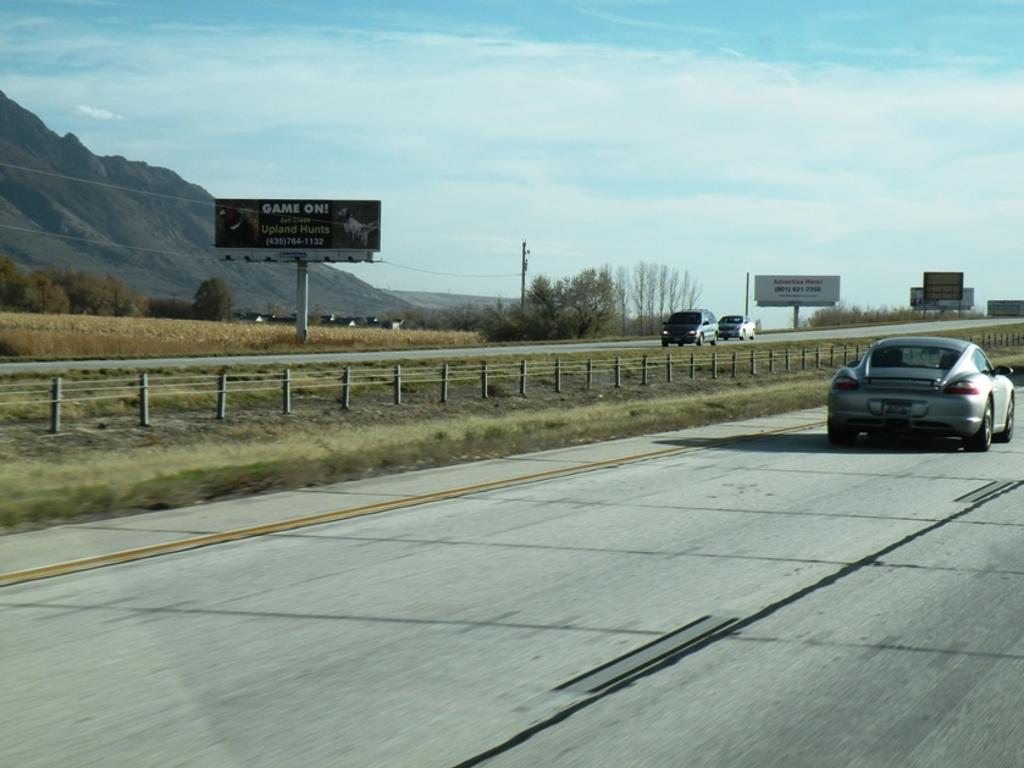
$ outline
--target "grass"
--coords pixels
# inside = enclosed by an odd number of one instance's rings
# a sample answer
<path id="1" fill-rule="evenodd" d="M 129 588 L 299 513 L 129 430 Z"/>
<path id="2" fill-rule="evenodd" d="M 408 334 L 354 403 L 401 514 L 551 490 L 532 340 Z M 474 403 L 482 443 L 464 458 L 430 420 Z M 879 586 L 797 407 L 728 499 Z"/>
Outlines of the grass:
<path id="1" fill-rule="evenodd" d="M 187 320 L 0 312 L 0 357 L 19 359 L 62 359 L 254 354 L 298 352 L 337 352 L 379 349 L 404 349 L 479 345 L 483 341 L 479 334 L 469 332 L 311 326 L 306 344 L 297 342 L 294 327 L 235 322 L 227 323 Z"/>
<path id="2" fill-rule="evenodd" d="M 247 442 L 229 443 L 214 438 L 183 446 L 116 452 L 97 451 L 87 457 L 56 461 L 44 458 L 0 465 L 0 487 L 5 488 L 0 504 L 0 526 L 10 528 L 28 523 L 48 523 L 133 509 L 173 507 L 232 494 L 298 487 L 356 477 L 380 470 L 440 465 L 461 461 L 501 456 L 573 444 L 684 428 L 720 421 L 788 411 L 823 404 L 826 391 L 819 377 L 697 396 L 675 396 L 625 404 L 594 404 L 575 408 L 555 407 L 526 413 L 367 426 L 340 431 L 325 431 L 312 425 L 289 428 L 289 433 L 271 438 L 253 434 Z"/>

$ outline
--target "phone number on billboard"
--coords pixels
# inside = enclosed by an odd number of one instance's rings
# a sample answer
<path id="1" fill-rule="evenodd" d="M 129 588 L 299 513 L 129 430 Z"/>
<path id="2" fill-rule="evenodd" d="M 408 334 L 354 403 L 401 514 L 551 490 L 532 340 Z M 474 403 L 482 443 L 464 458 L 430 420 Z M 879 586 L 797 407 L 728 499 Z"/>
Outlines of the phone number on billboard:
<path id="1" fill-rule="evenodd" d="M 265 239 L 265 246 L 304 246 L 308 247 L 317 246 L 324 246 L 326 243 L 324 238 L 312 237 L 270 237 Z"/>

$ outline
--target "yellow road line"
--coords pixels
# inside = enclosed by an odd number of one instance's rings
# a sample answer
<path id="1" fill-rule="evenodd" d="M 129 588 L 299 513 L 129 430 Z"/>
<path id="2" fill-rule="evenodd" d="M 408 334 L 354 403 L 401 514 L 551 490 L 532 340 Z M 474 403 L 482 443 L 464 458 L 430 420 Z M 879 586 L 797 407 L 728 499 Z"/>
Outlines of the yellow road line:
<path id="1" fill-rule="evenodd" d="M 668 448 L 581 464 L 464 486 L 424 494 L 238 529 L 198 536 L 0 574 L 0 587 L 111 565 L 223 543 L 288 531 L 300 528 L 465 496 L 485 491 L 590 471 L 610 466 L 633 463 L 787 433 L 800 431 L 824 425 L 824 420 L 751 434 L 709 439 L 705 445 Z"/>

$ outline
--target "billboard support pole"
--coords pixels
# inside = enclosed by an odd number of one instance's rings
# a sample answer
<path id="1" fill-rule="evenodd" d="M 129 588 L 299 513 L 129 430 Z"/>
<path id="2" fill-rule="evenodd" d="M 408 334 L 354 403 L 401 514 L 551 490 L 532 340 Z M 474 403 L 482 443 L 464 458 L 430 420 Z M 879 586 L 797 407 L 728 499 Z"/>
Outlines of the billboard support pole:
<path id="1" fill-rule="evenodd" d="M 296 314 L 296 332 L 299 343 L 305 343 L 308 337 L 308 317 L 309 311 L 308 288 L 308 262 L 300 259 L 296 262 L 297 268 L 297 291 Z"/>
<path id="2" fill-rule="evenodd" d="M 793 329 L 798 331 L 799 327 L 799 305 L 795 305 L 793 308 Z"/>
<path id="3" fill-rule="evenodd" d="M 749 316 L 750 287 L 750 274 L 748 271 L 746 274 L 746 287 L 745 296 L 744 315 Z"/>

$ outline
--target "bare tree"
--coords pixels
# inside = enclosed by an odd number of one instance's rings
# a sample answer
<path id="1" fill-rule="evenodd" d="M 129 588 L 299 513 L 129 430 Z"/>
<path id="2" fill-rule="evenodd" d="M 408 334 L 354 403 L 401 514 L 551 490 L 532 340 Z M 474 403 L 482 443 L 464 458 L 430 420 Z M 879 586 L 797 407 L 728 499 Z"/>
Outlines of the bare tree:
<path id="1" fill-rule="evenodd" d="M 645 273 L 645 280 L 646 284 L 645 293 L 647 301 L 646 308 L 646 315 L 649 321 L 652 334 L 656 328 L 656 315 L 655 311 L 657 290 L 658 276 L 659 270 L 657 265 L 649 264 Z"/>
<path id="2" fill-rule="evenodd" d="M 617 306 L 621 316 L 621 332 L 624 337 L 627 332 L 628 303 L 630 288 L 630 278 L 628 269 L 624 266 L 620 266 L 616 268 L 614 287 Z"/>
<path id="3" fill-rule="evenodd" d="M 702 288 L 700 282 L 690 275 L 689 270 L 684 270 L 680 290 L 680 302 L 682 306 L 689 307 L 698 307 L 701 300 L 702 294 Z"/>
<path id="4" fill-rule="evenodd" d="M 633 264 L 633 275 L 630 285 L 630 295 L 634 305 L 635 313 L 640 323 L 640 336 L 645 333 L 645 312 L 648 300 L 647 293 L 648 282 L 647 275 L 649 268 L 646 262 L 641 261 Z"/>
<path id="5" fill-rule="evenodd" d="M 668 304 L 669 312 L 673 312 L 680 308 L 679 304 L 680 300 L 680 275 L 678 269 L 672 268 L 668 282 Z"/>
<path id="6" fill-rule="evenodd" d="M 657 285 L 658 309 L 657 313 L 659 322 L 665 320 L 665 312 L 668 299 L 668 294 L 670 271 L 667 265 L 662 264 L 658 267 L 657 274 Z"/>

